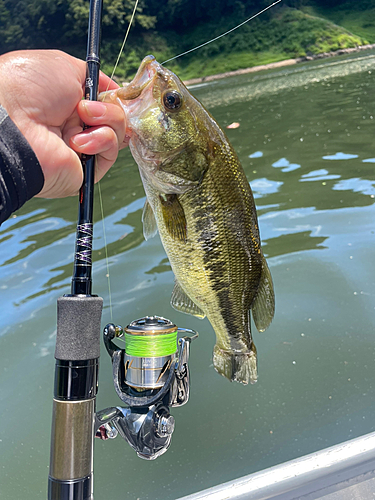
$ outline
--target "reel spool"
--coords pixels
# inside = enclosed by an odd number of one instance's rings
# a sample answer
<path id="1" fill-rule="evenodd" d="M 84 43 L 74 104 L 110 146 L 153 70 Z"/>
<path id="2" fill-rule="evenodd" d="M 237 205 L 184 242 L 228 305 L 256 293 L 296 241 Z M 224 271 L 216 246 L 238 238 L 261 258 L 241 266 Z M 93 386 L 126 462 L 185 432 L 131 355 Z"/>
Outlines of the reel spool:
<path id="1" fill-rule="evenodd" d="M 124 361 L 125 379 L 125 383 L 137 390 L 157 389 L 162 387 L 167 381 L 170 369 L 177 356 L 177 326 L 167 319 L 155 316 L 151 316 L 136 320 L 132 322 L 124 329 L 125 345 Z"/>

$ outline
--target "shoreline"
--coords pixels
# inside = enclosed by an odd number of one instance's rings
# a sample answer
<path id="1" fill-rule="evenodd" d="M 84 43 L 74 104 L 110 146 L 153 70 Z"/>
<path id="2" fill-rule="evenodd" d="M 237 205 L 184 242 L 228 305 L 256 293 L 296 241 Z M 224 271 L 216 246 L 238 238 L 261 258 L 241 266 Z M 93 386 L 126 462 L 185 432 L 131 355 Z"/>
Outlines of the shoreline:
<path id="1" fill-rule="evenodd" d="M 266 70 L 271 69 L 275 69 L 300 63 L 320 59 L 354 53 L 366 50 L 375 49 L 375 44 L 368 44 L 351 48 L 343 49 L 339 49 L 336 51 L 327 52 L 319 54 L 291 59 L 287 59 L 280 61 L 232 71 L 222 73 L 214 75 L 210 75 L 205 77 L 195 78 L 182 81 L 186 85 L 191 85 L 203 83 L 234 76 Z"/>

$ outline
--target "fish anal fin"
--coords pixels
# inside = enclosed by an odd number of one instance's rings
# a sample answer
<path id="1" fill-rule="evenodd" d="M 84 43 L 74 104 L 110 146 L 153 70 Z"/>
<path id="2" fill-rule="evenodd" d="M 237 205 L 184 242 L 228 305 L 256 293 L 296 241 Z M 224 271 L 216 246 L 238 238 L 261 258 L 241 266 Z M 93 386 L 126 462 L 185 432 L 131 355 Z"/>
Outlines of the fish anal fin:
<path id="1" fill-rule="evenodd" d="M 193 302 L 183 290 L 176 280 L 172 294 L 171 299 L 171 304 L 173 308 L 181 312 L 195 316 L 202 320 L 205 316 L 205 313 Z"/>
<path id="2" fill-rule="evenodd" d="M 273 284 L 271 274 L 264 256 L 262 254 L 262 271 L 258 291 L 251 308 L 253 313 L 253 318 L 257 329 L 261 332 L 265 331 L 271 323 L 274 316 L 275 308 L 275 300 Z"/>
<path id="3" fill-rule="evenodd" d="M 184 211 L 176 194 L 167 194 L 159 197 L 161 204 L 162 209 L 162 213 L 165 225 L 168 232 L 173 239 L 181 241 L 186 243 L 187 233 L 186 220 Z"/>
<path id="4" fill-rule="evenodd" d="M 147 199 L 146 201 L 143 210 L 142 217 L 143 227 L 143 231 L 144 237 L 146 241 L 154 236 L 157 232 L 157 226 L 155 217 L 152 209 L 150 204 L 149 203 Z"/>

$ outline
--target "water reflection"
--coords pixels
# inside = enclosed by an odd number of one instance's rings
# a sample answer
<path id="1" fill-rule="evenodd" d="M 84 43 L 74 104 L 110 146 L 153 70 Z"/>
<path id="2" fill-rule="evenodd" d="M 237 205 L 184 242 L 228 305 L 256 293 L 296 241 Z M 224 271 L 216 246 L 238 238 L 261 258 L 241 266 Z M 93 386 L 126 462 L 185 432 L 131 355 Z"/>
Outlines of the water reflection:
<path id="1" fill-rule="evenodd" d="M 364 179 L 358 178 L 353 178 L 351 179 L 343 180 L 335 184 L 332 189 L 335 190 L 346 191 L 350 190 L 357 193 L 361 193 L 365 195 L 369 195 L 372 200 L 375 196 L 375 187 L 374 189 L 375 180 L 372 181 Z"/>
<path id="2" fill-rule="evenodd" d="M 293 171 L 301 167 L 301 165 L 294 163 L 290 163 L 286 158 L 282 158 L 280 159 L 271 165 L 275 168 L 282 168 L 282 172 L 284 173 L 288 172 Z"/>
<path id="3" fill-rule="evenodd" d="M 75 229 L 75 225 L 70 224 L 63 220 L 55 217 L 51 217 L 35 222 L 31 222 L 23 227 L 23 229 L 18 231 L 15 227 L 13 234 L 10 237 L 10 241 L 8 241 L 8 250 L 11 257 L 0 264 L 6 266 L 21 260 L 27 261 L 28 256 L 36 251 L 53 245 L 57 241 L 56 236 L 58 233 L 58 239 L 62 240 L 72 233 Z M 14 250 L 18 252 L 15 254 Z"/>
<path id="4" fill-rule="evenodd" d="M 242 127 L 226 131 L 242 162 L 256 200 L 262 240 L 275 283 L 277 305 L 274 323 L 265 334 L 254 334 L 259 356 L 259 383 L 246 388 L 227 383 L 211 369 L 214 334 L 209 323 L 177 313 L 169 305 L 174 278 L 158 236 L 144 242 L 141 217 L 145 197 L 137 169 L 127 150 L 121 153 L 118 163 L 101 183 L 112 295 L 113 321 L 124 324 L 146 314 L 159 314 L 182 326 L 197 329 L 201 334 L 191 353 L 192 390 L 190 404 L 176 412 L 177 425 L 170 451 L 154 463 L 142 463 L 120 442 L 96 443 L 96 493 L 98 497 L 151 499 L 162 496 L 168 500 L 374 430 L 375 390 L 373 375 L 375 312 L 374 308 L 375 266 L 375 185 L 373 148 L 375 95 L 372 91 L 375 55 L 362 53 L 360 57 L 322 61 L 257 75 L 238 77 L 193 89 L 195 94 L 205 103 L 222 126 L 237 120 Z M 0 269 L 1 275 L 0 344 L 3 368 L 0 372 L 0 414 L 7 423 L 6 432 L 0 436 L 3 460 L 0 464 L 0 481 L 4 498 L 44 498 L 49 449 L 54 340 L 56 324 L 56 297 L 69 291 L 74 246 L 77 200 L 33 200 L 0 228 Z M 98 202 L 94 208 L 94 292 L 104 297 L 103 324 L 111 321 L 101 211 Z M 99 402 L 101 408 L 118 404 L 112 385 L 111 364 L 101 359 Z M 21 402 L 28 413 L 28 421 L 19 410 Z M 22 462 L 22 478 L 17 472 Z"/>
<path id="5" fill-rule="evenodd" d="M 263 152 L 261 151 L 258 151 L 254 152 L 255 153 L 249 155 L 249 158 L 258 158 L 263 156 Z"/>
<path id="6" fill-rule="evenodd" d="M 278 192 L 280 187 L 284 183 L 279 181 L 280 182 L 270 180 L 266 178 L 262 178 L 260 179 L 256 179 L 251 182 L 251 186 L 253 193 L 254 199 L 262 198 L 274 193 Z"/>
<path id="7" fill-rule="evenodd" d="M 345 160 L 349 159 L 358 158 L 358 155 L 349 154 L 341 152 L 337 152 L 337 153 L 333 155 L 329 155 L 323 156 L 323 159 L 326 160 Z"/>
<path id="8" fill-rule="evenodd" d="M 323 245 L 324 241 L 326 241 L 328 237 L 321 237 L 312 235 L 314 231 L 302 230 L 295 227 L 295 231 L 289 234 L 282 234 L 281 236 L 277 236 L 277 245 L 273 238 L 269 238 L 264 249 L 266 256 L 270 258 L 290 253 L 290 249 L 293 248 L 295 252 L 299 252 L 308 250 L 329 248 Z"/>
<path id="9" fill-rule="evenodd" d="M 145 272 L 145 274 L 149 274 L 162 273 L 171 271 L 171 266 L 170 266 L 168 258 L 164 258 L 160 263 L 160 264 Z"/>
<path id="10" fill-rule="evenodd" d="M 267 244 L 267 254 L 276 256 L 284 253 L 320 248 L 326 237 L 313 235 L 314 231 L 306 231 L 309 221 L 290 232 L 279 222 L 283 213 L 291 221 L 296 208 L 304 219 L 313 208 L 317 213 L 348 207 L 372 205 L 374 192 L 371 165 L 374 160 L 371 156 L 372 129 L 364 129 L 373 119 L 373 102 L 367 91 L 371 77 L 371 69 L 375 64 L 375 56 L 371 54 L 348 60 L 332 61 L 328 64 L 322 62 L 274 71 L 269 73 L 232 78 L 225 82 L 216 82 L 214 94 L 209 85 L 193 88 L 201 100 L 211 108 L 220 100 L 220 108 L 214 107 L 212 111 L 221 124 L 237 120 L 243 124 L 240 129 L 228 130 L 228 135 L 239 155 L 252 187 L 257 204 L 263 241 Z M 35 200 L 0 229 L 2 248 L 0 265 L 3 269 L 2 290 L 10 288 L 18 291 L 12 303 L 18 306 L 41 296 L 62 291 L 68 287 L 71 274 L 75 227 L 76 208 L 73 200 Z M 144 202 L 144 194 L 136 167 L 127 150 L 102 183 L 108 258 L 112 259 L 140 246 L 143 242 L 141 212 Z M 105 259 L 103 229 L 99 221 L 94 228 L 94 262 L 101 263 Z M 144 271 L 152 275 L 169 270 L 169 266 L 163 263 Z M 284 82 L 288 82 L 290 92 L 278 93 Z M 334 149 L 337 143 L 345 141 L 346 150 Z M 95 206 L 96 220 L 101 218 L 99 206 Z M 252 100 L 248 101 L 243 96 L 244 88 Z M 232 97 L 229 106 L 226 95 L 229 91 Z M 270 95 L 269 85 L 273 88 L 277 95 Z M 358 72 L 362 75 L 360 81 L 356 80 Z M 293 92 L 293 105 L 289 104 Z M 256 90 L 258 84 L 263 90 Z"/>
<path id="11" fill-rule="evenodd" d="M 320 170 L 315 170 L 306 174 L 302 175 L 300 182 L 302 182 L 309 181 L 307 182 L 316 181 L 325 181 L 329 180 L 338 179 L 342 176 L 335 174 L 329 174 L 328 170 L 324 169 L 318 169 Z"/>
<path id="12" fill-rule="evenodd" d="M 257 203 L 263 240 L 270 255 L 320 248 L 326 237 L 314 235 L 314 231 L 306 231 L 307 223 L 291 231 L 280 224 L 280 216 L 293 220 L 293 211 L 298 209 L 301 217 L 307 219 L 313 208 L 317 213 L 348 207 L 373 205 L 374 192 L 371 165 L 374 160 L 371 156 L 372 129 L 366 129 L 373 118 L 373 104 L 371 95 L 367 93 L 375 60 L 373 53 L 335 61 L 321 62 L 254 75 L 246 75 L 215 83 L 213 93 L 211 84 L 197 86 L 193 89 L 221 123 L 235 119 L 243 123 L 240 129 L 227 131 L 230 139 L 238 152 L 252 187 Z M 43 295 L 58 292 L 68 287 L 71 274 L 76 210 L 73 200 L 34 200 L 1 228 L 0 235 L 2 250 L 0 265 L 3 269 L 2 290 L 17 290 L 17 299 L 11 303 L 18 306 Z M 143 242 L 141 212 L 144 201 L 144 192 L 134 163 L 127 150 L 121 154 L 118 163 L 102 183 L 102 191 L 105 202 L 105 227 L 109 260 L 140 246 Z M 104 260 L 104 243 L 103 230 L 100 222 L 95 225 L 94 261 L 100 263 Z M 144 272 L 152 274 L 169 270 L 169 266 L 160 258 L 161 263 Z M 345 141 L 346 149 L 333 152 L 337 144 Z M 290 92 L 279 93 L 286 81 Z M 101 219 L 99 207 L 95 206 L 96 218 Z M 357 73 L 361 73 L 361 80 L 357 80 Z M 327 169 L 327 161 L 333 164 Z"/>
<path id="13" fill-rule="evenodd" d="M 349 103 L 350 109 L 357 109 L 354 104 L 358 104 L 361 97 L 362 86 L 347 91 L 342 79 L 341 86 L 330 89 L 332 79 L 344 77 L 366 72 L 370 74 L 375 68 L 375 56 L 372 52 L 365 55 L 360 54 L 355 57 L 345 58 L 336 58 L 336 60 L 315 62 L 311 64 L 302 64 L 271 71 L 265 73 L 242 75 L 238 77 L 231 77 L 229 86 L 228 80 L 215 82 L 214 90 L 212 87 L 213 83 L 190 89 L 195 93 L 199 94 L 208 108 L 232 104 L 236 102 L 246 102 L 262 96 L 289 91 L 299 87 L 307 87 L 311 85 L 321 84 L 330 90 L 330 94 L 340 95 L 342 102 L 342 107 Z M 321 115 L 337 114 L 337 109 L 328 99 L 325 106 L 321 111 Z M 353 94 L 357 96 L 357 101 L 353 104 Z"/>

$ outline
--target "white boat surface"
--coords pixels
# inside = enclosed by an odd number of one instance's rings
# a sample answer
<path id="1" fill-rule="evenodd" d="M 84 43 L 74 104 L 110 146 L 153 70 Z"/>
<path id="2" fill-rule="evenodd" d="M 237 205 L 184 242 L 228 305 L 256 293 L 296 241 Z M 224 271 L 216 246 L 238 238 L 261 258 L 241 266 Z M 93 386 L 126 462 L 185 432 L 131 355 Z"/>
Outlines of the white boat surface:
<path id="1" fill-rule="evenodd" d="M 320 499 L 329 500 L 362 500 L 375 499 L 375 432 L 365 435 L 319 451 L 222 484 L 184 497 L 177 500 L 316 500 Z"/>

